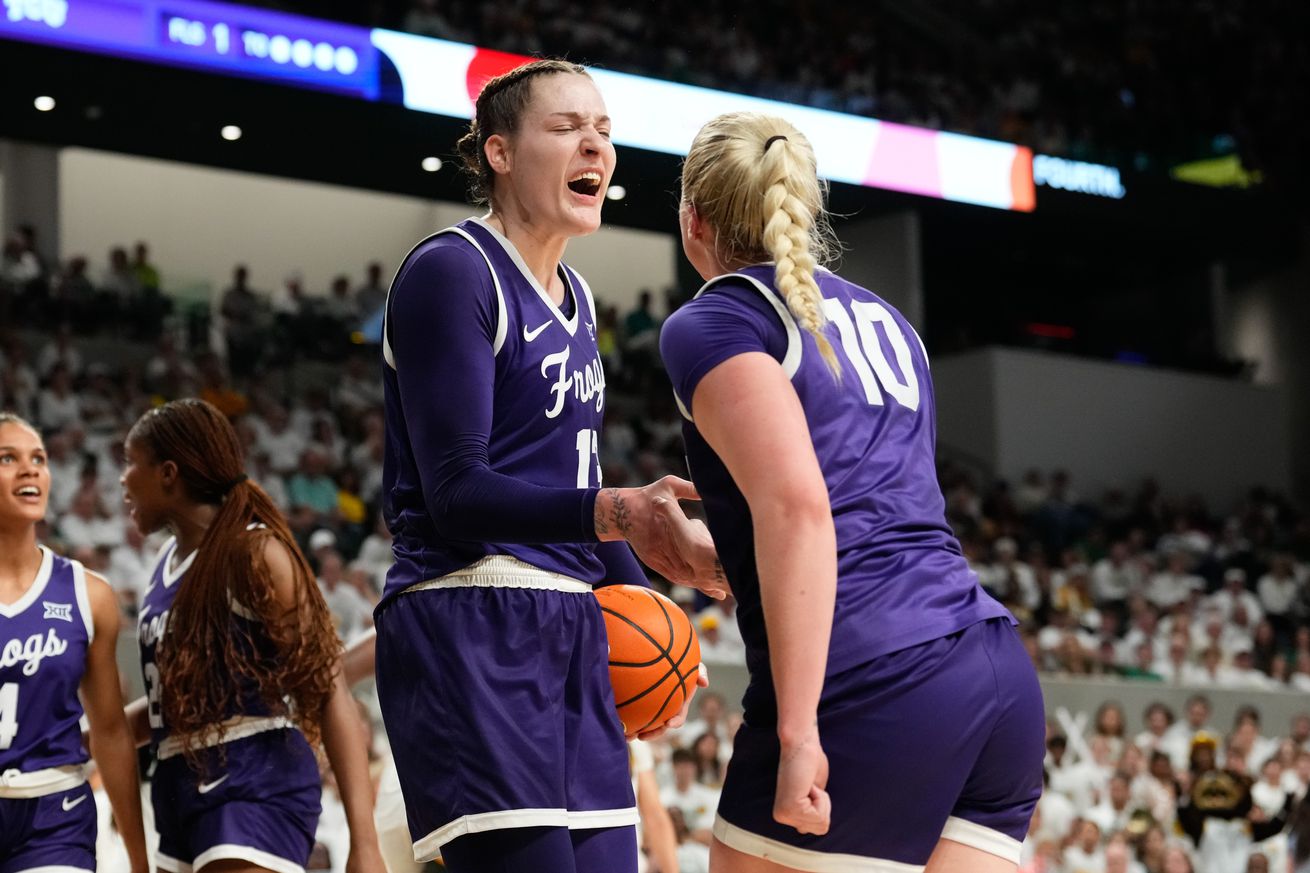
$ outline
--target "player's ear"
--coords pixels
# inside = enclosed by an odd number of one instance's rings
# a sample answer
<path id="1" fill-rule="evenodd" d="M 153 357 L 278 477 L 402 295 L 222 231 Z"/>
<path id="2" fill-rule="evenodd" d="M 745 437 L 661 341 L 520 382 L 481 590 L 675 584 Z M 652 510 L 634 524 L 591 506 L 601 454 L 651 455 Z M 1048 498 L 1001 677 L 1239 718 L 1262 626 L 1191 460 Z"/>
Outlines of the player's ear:
<path id="1" fill-rule="evenodd" d="M 484 145 L 484 153 L 492 170 L 499 174 L 509 173 L 511 166 L 511 158 L 508 140 L 502 134 L 494 134 L 488 137 Z"/>

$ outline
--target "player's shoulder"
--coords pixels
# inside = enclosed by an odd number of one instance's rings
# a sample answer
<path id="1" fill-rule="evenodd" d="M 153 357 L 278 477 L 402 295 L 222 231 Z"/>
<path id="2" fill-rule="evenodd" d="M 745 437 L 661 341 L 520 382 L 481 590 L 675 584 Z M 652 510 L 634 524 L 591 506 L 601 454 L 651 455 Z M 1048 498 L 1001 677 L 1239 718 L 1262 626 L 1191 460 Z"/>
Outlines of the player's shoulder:
<path id="1" fill-rule="evenodd" d="M 487 268 L 485 259 L 479 249 L 479 245 L 462 225 L 454 225 L 431 235 L 415 245 L 404 260 L 398 278 L 402 279 L 408 274 L 418 271 L 424 272 L 435 271 L 445 272 L 477 269 L 485 273 Z"/>

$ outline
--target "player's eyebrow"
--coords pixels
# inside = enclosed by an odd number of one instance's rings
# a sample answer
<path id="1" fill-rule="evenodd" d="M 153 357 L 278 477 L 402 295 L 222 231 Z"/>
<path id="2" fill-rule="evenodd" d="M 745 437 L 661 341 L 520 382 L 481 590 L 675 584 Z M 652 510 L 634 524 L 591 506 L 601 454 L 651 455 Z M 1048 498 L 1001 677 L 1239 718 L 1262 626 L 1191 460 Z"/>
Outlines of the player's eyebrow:
<path id="1" fill-rule="evenodd" d="M 553 117 L 560 116 L 579 121 L 585 121 L 589 116 L 585 114 L 574 111 L 560 111 L 551 113 L 547 117 Z M 609 123 L 611 119 L 609 115 L 604 115 L 595 119 L 597 124 Z"/>

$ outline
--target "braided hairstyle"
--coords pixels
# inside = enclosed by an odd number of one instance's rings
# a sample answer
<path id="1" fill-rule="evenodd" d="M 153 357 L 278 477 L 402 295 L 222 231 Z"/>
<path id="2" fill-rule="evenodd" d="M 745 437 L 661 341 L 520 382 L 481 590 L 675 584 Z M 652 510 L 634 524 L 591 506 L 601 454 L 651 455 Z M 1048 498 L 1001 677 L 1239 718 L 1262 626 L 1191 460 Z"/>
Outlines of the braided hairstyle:
<path id="1" fill-rule="evenodd" d="M 682 199 L 717 231 L 716 256 L 725 264 L 773 261 L 775 266 L 774 284 L 799 324 L 813 336 L 827 365 L 837 377 L 841 373 L 833 348 L 823 331 L 827 321 L 814 274 L 818 264 L 829 259 L 836 246 L 825 212 L 826 184 L 817 177 L 815 153 L 806 137 L 787 121 L 776 117 L 744 112 L 724 114 L 708 122 L 697 135 L 682 168 Z"/>
<path id="2" fill-rule="evenodd" d="M 157 462 L 174 461 L 189 501 L 218 506 L 174 603 L 169 621 L 169 643 L 159 648 L 158 660 L 165 692 L 160 701 L 163 714 L 193 767 L 199 765 L 200 736 L 240 710 L 242 684 L 253 685 L 270 712 L 293 719 L 313 745 L 318 743 L 340 653 L 340 644 L 322 594 L 279 509 L 258 485 L 246 478 L 239 437 L 221 411 L 201 399 L 183 399 L 150 410 L 137 421 L 126 438 Z M 262 550 L 268 537 L 281 542 L 290 554 L 295 575 L 295 604 L 288 612 L 278 604 Z M 259 653 L 251 640 L 237 640 L 231 618 L 234 601 L 254 614 L 268 635 L 273 651 Z M 247 530 L 255 522 L 264 526 Z"/>
<path id="3" fill-rule="evenodd" d="M 456 149 L 464 170 L 470 178 L 469 193 L 473 203 L 492 204 L 495 174 L 486 156 L 485 146 L 489 136 L 515 133 L 532 98 L 532 81 L 542 76 L 558 74 L 588 75 L 585 66 L 555 59 L 543 59 L 528 63 L 487 81 L 480 92 L 476 102 L 475 115 L 467 133 L 457 141 Z"/>

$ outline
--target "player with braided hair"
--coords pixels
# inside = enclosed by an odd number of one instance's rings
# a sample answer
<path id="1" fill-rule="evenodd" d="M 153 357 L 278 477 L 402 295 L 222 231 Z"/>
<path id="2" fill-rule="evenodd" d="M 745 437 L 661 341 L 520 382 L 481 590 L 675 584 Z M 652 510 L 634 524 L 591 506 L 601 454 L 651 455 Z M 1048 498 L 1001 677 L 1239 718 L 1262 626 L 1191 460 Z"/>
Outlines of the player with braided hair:
<path id="1" fill-rule="evenodd" d="M 697 134 L 683 168 L 680 219 L 684 252 L 708 284 L 664 324 L 660 346 L 682 413 L 689 466 L 738 607 L 751 678 L 714 828 L 711 868 L 718 873 L 773 873 L 780 870 L 959 873 L 1012 873 L 1041 787 L 1044 721 L 1040 687 L 1006 610 L 979 587 L 948 524 L 934 468 L 935 410 L 925 349 L 909 323 L 884 300 L 818 265 L 833 248 L 814 152 L 802 133 L 782 119 L 740 112 L 715 118 Z"/>

